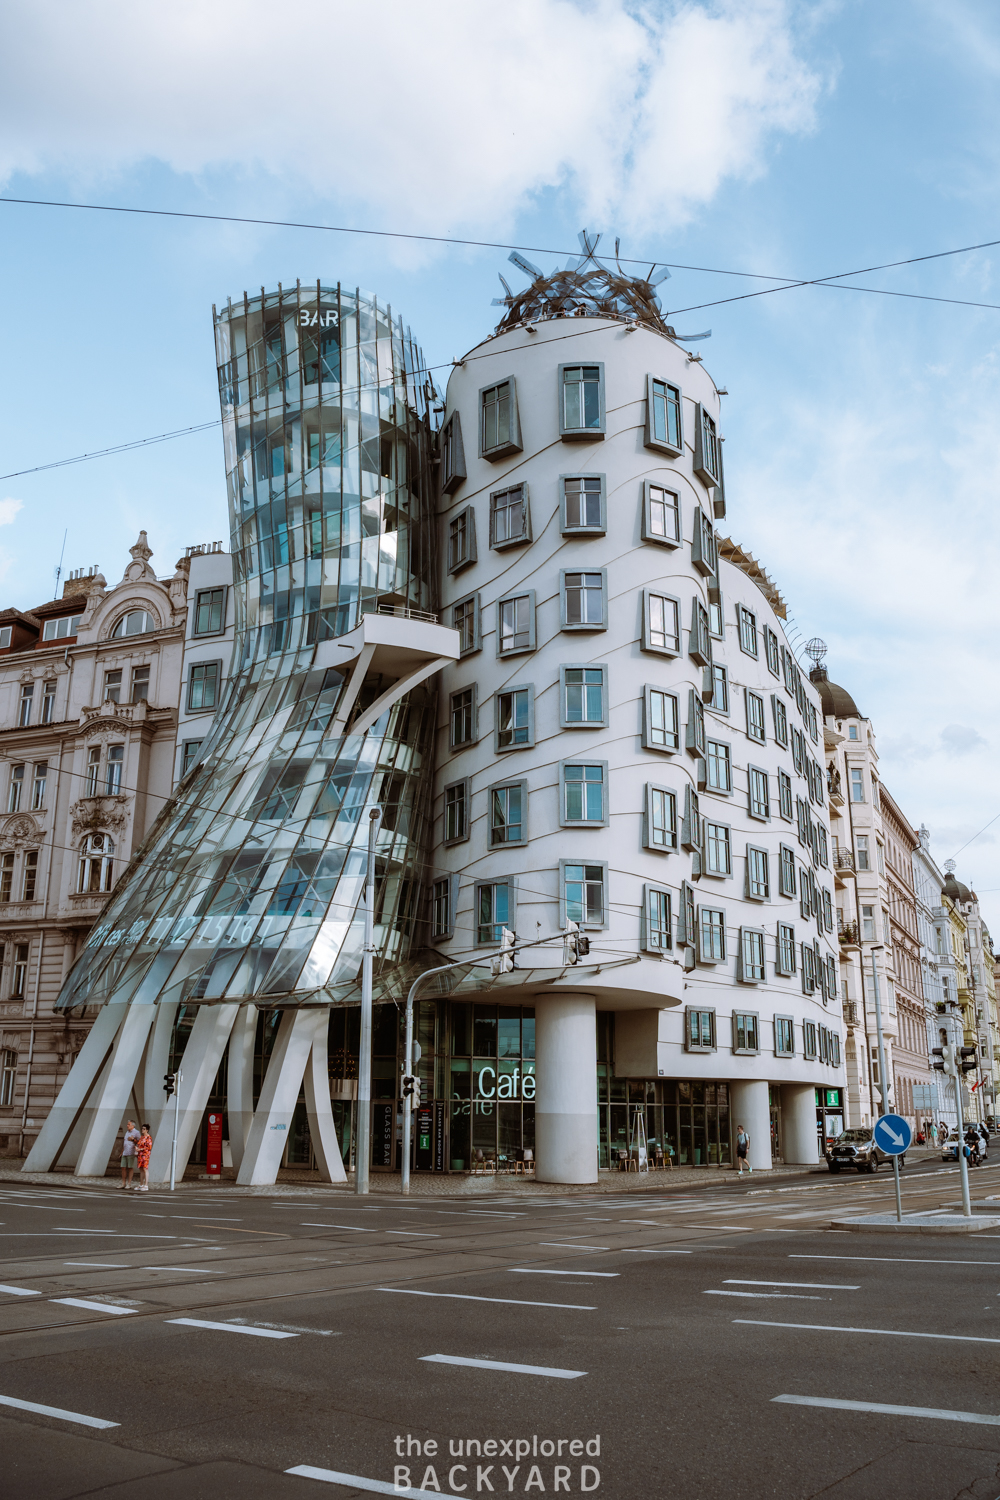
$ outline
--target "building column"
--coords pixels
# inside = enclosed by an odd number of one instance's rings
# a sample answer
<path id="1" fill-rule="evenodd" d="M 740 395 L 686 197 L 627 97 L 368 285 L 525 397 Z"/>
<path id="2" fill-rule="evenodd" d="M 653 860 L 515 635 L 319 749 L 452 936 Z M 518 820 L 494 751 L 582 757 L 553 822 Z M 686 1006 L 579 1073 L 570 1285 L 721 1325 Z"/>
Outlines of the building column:
<path id="1" fill-rule="evenodd" d="M 315 1038 L 316 1012 L 309 1010 L 286 1010 L 282 1016 L 268 1063 L 258 1103 L 247 1138 L 237 1180 L 240 1185 L 269 1185 L 274 1183 L 288 1137 L 300 1088 Z M 329 1012 L 320 1013 L 327 1024 Z"/>
<path id="2" fill-rule="evenodd" d="M 593 995 L 577 994 L 541 995 L 536 1004 L 536 1089 L 535 1134 L 536 1173 L 538 1180 L 556 1183 L 590 1184 L 598 1181 L 598 1129 L 596 1003 Z"/>
<path id="3" fill-rule="evenodd" d="M 771 1170 L 772 1164 L 770 1125 L 769 1086 L 767 1081 L 730 1081 L 729 1087 L 734 1163 L 735 1161 L 737 1128 L 742 1125 L 750 1138 L 749 1163 L 754 1170 Z"/>
<path id="4" fill-rule="evenodd" d="M 783 1161 L 787 1164 L 816 1165 L 819 1160 L 819 1143 L 815 1097 L 816 1090 L 814 1084 L 782 1084 L 781 1089 L 781 1141 Z"/>
<path id="5" fill-rule="evenodd" d="M 150 1183 L 169 1182 L 174 1120 L 177 1124 L 176 1179 L 182 1180 L 191 1153 L 202 1125 L 212 1085 L 217 1075 L 239 1007 L 236 1002 L 213 1006 L 203 1005 L 199 1007 L 179 1065 L 180 1078 L 177 1084 L 177 1102 L 164 1096 L 165 1103 L 152 1149 L 148 1174 Z"/>

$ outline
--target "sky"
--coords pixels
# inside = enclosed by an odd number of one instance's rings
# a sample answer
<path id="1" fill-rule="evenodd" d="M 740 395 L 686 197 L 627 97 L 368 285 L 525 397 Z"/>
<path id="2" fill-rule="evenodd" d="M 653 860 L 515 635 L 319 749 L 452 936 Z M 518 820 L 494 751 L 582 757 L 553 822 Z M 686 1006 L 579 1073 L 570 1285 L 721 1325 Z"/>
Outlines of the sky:
<path id="1" fill-rule="evenodd" d="M 914 826 L 926 823 L 938 862 L 954 855 L 1000 940 L 1000 785 L 992 774 L 1000 742 L 998 541 L 1000 346 L 1000 245 L 883 270 L 866 269 L 1000 239 L 1000 9 L 988 0 L 646 0 L 505 0 L 502 19 L 464 0 L 349 2 L 342 0 L 179 0 L 157 7 L 121 0 L 5 0 L 0 58 L 0 197 L 168 210 L 518 244 L 547 270 L 575 250 L 581 228 L 621 237 L 621 254 L 675 265 L 660 294 L 679 333 L 713 331 L 700 348 L 723 398 L 729 533 L 761 561 L 785 597 L 795 641 L 823 638 L 830 672 L 875 726 L 882 778 Z M 139 529 L 147 529 L 157 571 L 168 575 L 187 545 L 228 538 L 221 436 L 217 427 L 136 450 L 31 474 L 18 471 L 217 419 L 211 309 L 231 295 L 319 277 L 378 292 L 409 325 L 443 386 L 449 363 L 495 327 L 499 271 L 521 286 L 503 251 L 414 239 L 0 203 L 0 474 L 0 544 L 0 607 L 28 608 L 52 597 L 65 534 L 64 570 L 97 564 L 111 583 L 120 578 Z M 811 280 L 851 272 L 843 285 L 784 288 L 753 276 Z"/>

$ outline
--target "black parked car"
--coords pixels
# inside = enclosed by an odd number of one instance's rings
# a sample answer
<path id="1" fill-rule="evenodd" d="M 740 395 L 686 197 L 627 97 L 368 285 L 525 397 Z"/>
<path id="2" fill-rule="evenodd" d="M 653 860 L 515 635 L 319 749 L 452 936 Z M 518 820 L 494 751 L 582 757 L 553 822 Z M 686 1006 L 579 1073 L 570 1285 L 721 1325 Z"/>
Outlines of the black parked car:
<path id="1" fill-rule="evenodd" d="M 872 1129 L 867 1126 L 844 1131 L 825 1153 L 830 1172 L 836 1174 L 842 1169 L 853 1168 L 860 1172 L 875 1173 L 880 1164 L 892 1159 L 875 1144 Z M 905 1155 L 900 1155 L 899 1162 L 901 1167 L 905 1166 Z"/>

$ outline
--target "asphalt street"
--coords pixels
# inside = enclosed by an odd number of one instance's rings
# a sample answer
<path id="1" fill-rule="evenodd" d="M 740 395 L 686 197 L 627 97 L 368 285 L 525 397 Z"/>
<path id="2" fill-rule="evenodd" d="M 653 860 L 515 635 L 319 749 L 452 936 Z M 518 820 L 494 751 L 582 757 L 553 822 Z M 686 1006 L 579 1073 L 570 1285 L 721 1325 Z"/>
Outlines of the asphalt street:
<path id="1" fill-rule="evenodd" d="M 66 1500 L 79 1496 L 148 1500 L 249 1500 L 394 1492 L 394 1483 L 452 1495 L 593 1493 L 601 1497 L 829 1497 L 834 1500 L 996 1500 L 1000 1492 L 1000 1235 L 892 1235 L 831 1230 L 832 1218 L 892 1207 L 892 1178 L 810 1175 L 656 1191 L 532 1198 L 497 1191 L 487 1197 L 398 1199 L 309 1190 L 246 1197 L 222 1187 L 129 1195 L 114 1189 L 0 1184 L 0 1494 L 4 1500 Z M 956 1203 L 958 1169 L 929 1162 L 907 1167 L 904 1208 L 927 1211 Z M 1000 1192 L 1000 1162 L 972 1173 L 973 1198 Z"/>

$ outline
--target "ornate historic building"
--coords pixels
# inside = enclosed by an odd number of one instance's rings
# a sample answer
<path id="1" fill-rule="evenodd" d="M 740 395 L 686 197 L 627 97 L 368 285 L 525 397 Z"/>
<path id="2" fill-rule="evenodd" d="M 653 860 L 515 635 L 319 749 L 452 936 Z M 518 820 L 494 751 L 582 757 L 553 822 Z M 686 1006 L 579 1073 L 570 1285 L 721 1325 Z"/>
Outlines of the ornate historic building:
<path id="1" fill-rule="evenodd" d="M 142 531 L 120 582 L 110 587 L 96 567 L 71 573 L 61 596 L 30 611 L 0 610 L 0 1129 L 0 1153 L 23 1155 L 37 1134 L 89 1030 L 90 1020 L 55 1011 L 54 1003 L 65 978 L 117 880 L 170 795 L 187 608 L 189 559 L 182 559 L 172 577 L 159 581 L 149 562 L 152 552 Z"/>

